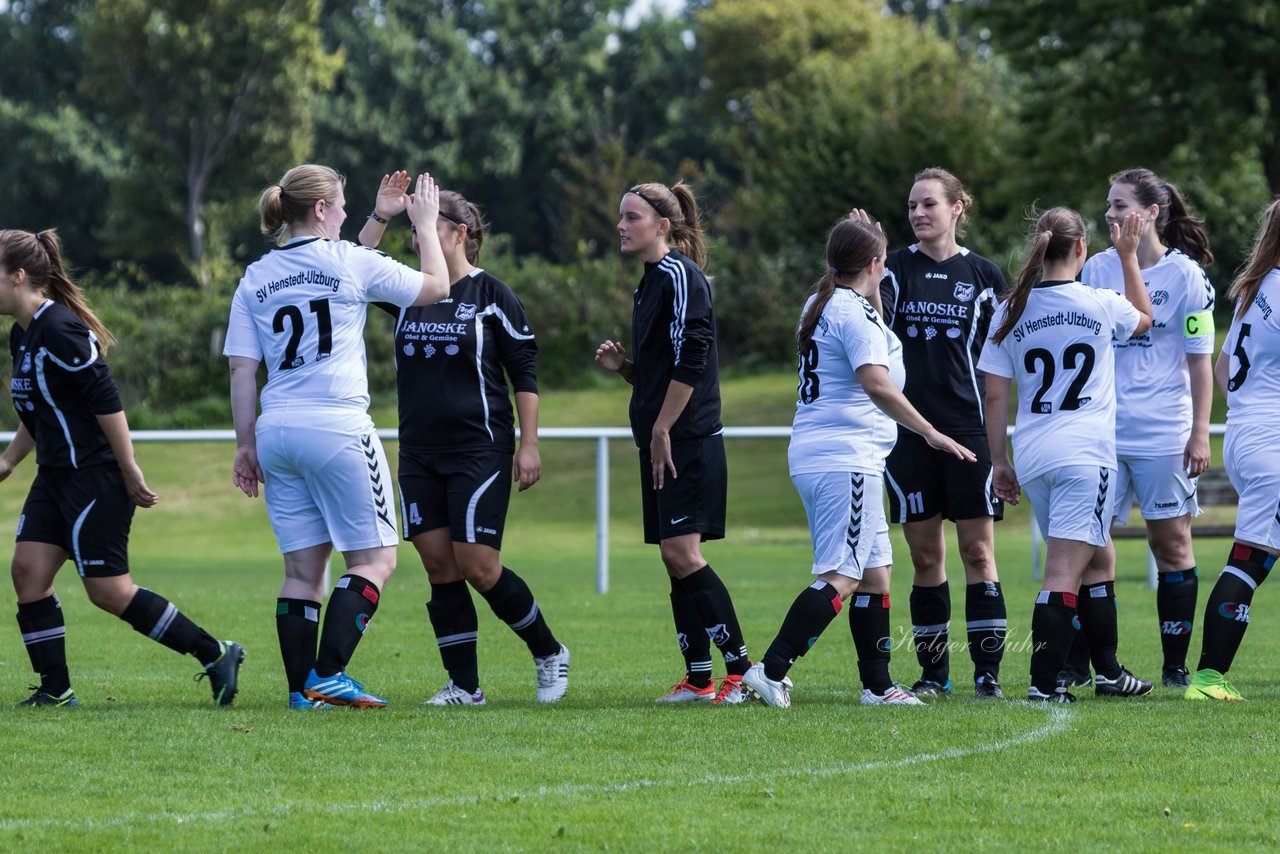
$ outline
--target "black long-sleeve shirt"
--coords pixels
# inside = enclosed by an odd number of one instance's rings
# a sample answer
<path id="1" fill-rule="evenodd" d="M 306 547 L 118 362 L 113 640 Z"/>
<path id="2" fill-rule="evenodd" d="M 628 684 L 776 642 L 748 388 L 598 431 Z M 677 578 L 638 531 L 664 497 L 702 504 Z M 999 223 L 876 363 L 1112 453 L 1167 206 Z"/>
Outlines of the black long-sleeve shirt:
<path id="1" fill-rule="evenodd" d="M 514 452 L 514 419 L 507 378 L 513 391 L 538 393 L 535 366 L 536 344 L 521 302 L 507 284 L 479 268 L 451 285 L 449 297 L 435 304 L 403 309 L 377 304 L 398 316 L 395 335 L 400 447 L 430 453 L 491 448 Z"/>
<path id="2" fill-rule="evenodd" d="M 693 387 L 692 396 L 670 431 L 672 440 L 705 437 L 721 432 L 716 326 L 709 285 L 701 269 L 691 260 L 673 249 L 657 263 L 646 263 L 644 275 L 634 295 L 632 331 L 633 389 L 630 406 L 631 431 L 639 448 L 649 448 L 651 433 L 673 379 Z"/>
<path id="3" fill-rule="evenodd" d="M 36 444 L 36 461 L 39 466 L 76 469 L 116 461 L 109 442 L 96 417 L 122 411 L 120 396 L 91 330 L 74 312 L 62 304 L 48 301 L 37 311 L 26 331 L 16 322 L 11 331 L 10 350 L 13 361 L 11 395 L 17 414 Z"/>

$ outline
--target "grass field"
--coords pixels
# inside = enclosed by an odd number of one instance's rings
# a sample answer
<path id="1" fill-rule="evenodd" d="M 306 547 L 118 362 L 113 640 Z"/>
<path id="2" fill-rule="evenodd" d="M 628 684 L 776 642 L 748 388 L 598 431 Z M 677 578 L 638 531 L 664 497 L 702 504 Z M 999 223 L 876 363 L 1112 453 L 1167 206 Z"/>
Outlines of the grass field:
<path id="1" fill-rule="evenodd" d="M 193 659 L 181 659 L 89 605 L 71 568 L 61 582 L 77 710 L 7 709 L 25 697 L 30 671 L 15 625 L 0 633 L 0 848 L 61 850 L 362 849 L 512 850 L 895 849 L 1265 848 L 1280 842 L 1280 811 L 1274 794 L 1279 768 L 1276 591 L 1263 586 L 1254 602 L 1260 625 L 1251 630 L 1231 678 L 1250 700 L 1239 704 L 1191 704 L 1169 689 L 1137 701 L 1099 701 L 1086 691 L 1075 706 L 1049 709 L 1014 700 L 983 704 L 969 698 L 967 655 L 952 655 L 957 696 L 924 709 L 860 707 L 848 624 L 839 619 L 794 670 L 794 707 L 662 708 L 651 702 L 682 670 L 672 636 L 666 582 L 655 550 L 639 543 L 634 450 L 616 442 L 613 452 L 612 587 L 607 597 L 594 594 L 593 444 L 544 441 L 544 479 L 533 491 L 514 497 L 503 558 L 529 580 L 553 628 L 573 652 L 570 695 L 552 708 L 534 703 L 533 668 L 521 643 L 480 602 L 483 709 L 422 707 L 445 679 L 425 619 L 426 577 L 407 547 L 351 669 L 393 705 L 383 712 L 288 712 L 272 617 L 281 570 L 261 502 L 242 498 L 229 484 L 230 445 L 140 445 L 140 460 L 162 504 L 136 516 L 132 552 L 135 575 L 219 636 L 235 638 L 248 649 L 240 697 L 231 709 L 214 709 Z M 801 507 L 787 479 L 783 441 L 731 442 L 730 532 L 705 552 L 731 589 L 753 654 L 763 653 L 793 597 L 808 580 L 808 545 Z M 1001 679 L 1010 698 L 1026 695 L 1032 583 L 1026 506 L 998 526 L 998 557 L 1010 609 L 1010 647 Z M 1121 659 L 1141 676 L 1159 676 L 1159 644 L 1141 544 L 1121 542 Z M 727 424 L 788 423 L 793 381 L 786 375 L 725 383 Z M 545 397 L 544 425 L 619 425 L 625 421 L 625 389 Z M 32 471 L 28 463 L 0 489 L 0 518 L 14 520 Z M 897 534 L 893 619 L 901 634 L 911 577 Z M 1204 601 L 1228 544 L 1220 540 L 1198 542 Z M 894 650 L 894 677 L 910 683 L 918 674 L 911 652 Z M 962 625 L 963 597 L 955 583 L 953 624 Z"/>

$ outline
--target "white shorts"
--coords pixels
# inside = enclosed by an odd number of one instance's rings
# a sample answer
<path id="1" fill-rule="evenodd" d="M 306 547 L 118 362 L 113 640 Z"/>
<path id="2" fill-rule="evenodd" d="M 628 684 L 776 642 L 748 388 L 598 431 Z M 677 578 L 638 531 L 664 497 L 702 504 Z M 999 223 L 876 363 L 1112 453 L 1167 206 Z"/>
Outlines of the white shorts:
<path id="1" fill-rule="evenodd" d="M 818 575 L 833 571 L 859 581 L 866 569 L 891 565 L 892 555 L 888 525 L 884 509 L 883 480 L 882 476 L 855 472 L 818 472 L 792 475 L 792 480 L 803 502 L 809 523 L 814 555 L 812 573 Z"/>
<path id="2" fill-rule="evenodd" d="M 1239 497 L 1234 539 L 1280 550 L 1280 431 L 1273 427 L 1258 425 L 1233 426 L 1228 424 L 1224 441 L 1224 464 L 1230 480 Z"/>
<path id="3" fill-rule="evenodd" d="M 1116 473 L 1114 469 L 1092 465 L 1075 465 L 1055 468 L 1020 484 L 1030 501 L 1038 525 L 1045 537 L 1079 541 L 1101 547 L 1108 543 L 1110 522 L 1114 513 Z"/>
<path id="4" fill-rule="evenodd" d="M 1196 498 L 1196 480 L 1188 475 L 1183 465 L 1183 453 L 1153 458 L 1133 458 L 1119 457 L 1116 486 L 1116 524 L 1126 525 L 1135 497 L 1143 520 L 1160 520 L 1176 518 L 1189 514 L 1193 518 L 1203 515 Z"/>
<path id="5" fill-rule="evenodd" d="M 282 553 L 286 553 L 329 542 L 340 552 L 398 545 L 399 537 L 393 505 L 394 479 L 372 421 L 363 409 L 284 407 L 263 412 L 257 423 L 257 453 L 265 480 L 265 497 L 268 514 Z"/>

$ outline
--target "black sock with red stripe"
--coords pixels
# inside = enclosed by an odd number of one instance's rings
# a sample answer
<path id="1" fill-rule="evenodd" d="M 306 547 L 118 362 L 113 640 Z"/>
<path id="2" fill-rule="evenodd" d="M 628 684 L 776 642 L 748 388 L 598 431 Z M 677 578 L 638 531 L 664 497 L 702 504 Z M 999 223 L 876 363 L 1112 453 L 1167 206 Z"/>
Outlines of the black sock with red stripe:
<path id="1" fill-rule="evenodd" d="M 1227 672 L 1242 641 L 1250 620 L 1250 606 L 1257 587 L 1264 582 L 1277 559 L 1265 551 L 1237 542 L 1233 545 L 1228 562 L 1214 586 L 1207 601 L 1204 620 L 1202 651 L 1197 669 L 1211 669 L 1223 673 Z"/>
<path id="2" fill-rule="evenodd" d="M 326 607 L 315 668 L 317 675 L 321 677 L 329 677 L 344 671 L 376 610 L 380 595 L 378 587 L 370 581 L 359 576 L 349 574 L 341 577 L 336 584 Z"/>
<path id="3" fill-rule="evenodd" d="M 779 682 L 786 674 L 797 658 L 802 657 L 812 646 L 842 608 L 842 601 L 836 588 L 819 579 L 801 592 L 793 602 L 778 632 L 762 659 L 766 677 Z"/>
<path id="4" fill-rule="evenodd" d="M 1056 691 L 1058 674 L 1062 670 L 1073 641 L 1078 632 L 1077 595 L 1073 593 L 1042 591 L 1037 596 L 1032 618 L 1032 649 L 1030 667 L 1032 685 L 1043 694 L 1051 695 Z"/>
<path id="5" fill-rule="evenodd" d="M 856 593 L 850 597 L 849 620 L 858 660 L 858 669 L 863 686 L 881 696 L 893 685 L 889 672 L 890 653 L 892 646 L 889 615 L 890 601 L 889 594 L 864 594 Z"/>

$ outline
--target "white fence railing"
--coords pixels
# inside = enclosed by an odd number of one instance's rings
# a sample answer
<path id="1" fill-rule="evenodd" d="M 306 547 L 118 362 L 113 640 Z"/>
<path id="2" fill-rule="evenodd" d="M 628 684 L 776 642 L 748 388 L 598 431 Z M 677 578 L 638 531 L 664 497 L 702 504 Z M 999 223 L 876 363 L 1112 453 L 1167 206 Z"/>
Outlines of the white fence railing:
<path id="1" fill-rule="evenodd" d="M 543 427 L 538 430 L 539 440 L 596 440 L 596 587 L 599 594 L 607 593 L 609 582 L 609 484 L 610 474 L 609 441 L 615 439 L 633 441 L 629 427 L 575 427 L 561 428 Z M 235 441 L 233 429 L 213 430 L 132 430 L 132 437 L 135 442 L 213 442 Z M 750 439 L 754 438 L 787 439 L 792 435 L 790 426 L 759 426 L 755 427 L 726 427 L 723 435 L 728 439 Z M 1032 579 L 1041 578 L 1045 542 L 1033 514 L 1030 521 Z M 1148 551 L 1148 580 L 1153 589 L 1157 585 L 1155 556 Z M 381 439 L 398 440 L 397 429 L 384 428 L 377 431 Z M 1210 426 L 1210 435 L 1223 435 L 1226 425 L 1214 424 Z M 7 445 L 15 435 L 12 431 L 0 432 L 0 442 Z M 1008 432 L 1012 435 L 1014 428 L 1010 427 Z"/>

